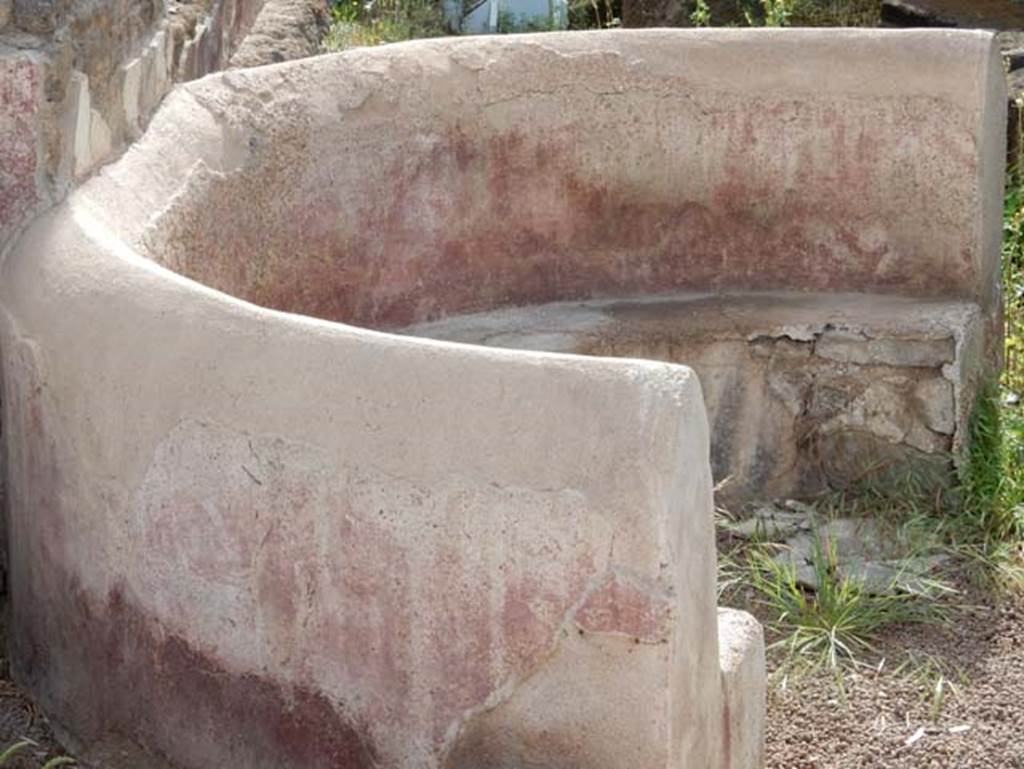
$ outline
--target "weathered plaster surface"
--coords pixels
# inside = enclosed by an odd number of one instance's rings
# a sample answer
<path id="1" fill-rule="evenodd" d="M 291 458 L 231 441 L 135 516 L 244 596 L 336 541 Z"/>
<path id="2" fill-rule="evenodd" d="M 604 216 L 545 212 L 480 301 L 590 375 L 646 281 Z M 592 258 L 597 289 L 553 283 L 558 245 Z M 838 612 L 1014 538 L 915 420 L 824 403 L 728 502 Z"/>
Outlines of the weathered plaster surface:
<path id="1" fill-rule="evenodd" d="M 668 316 L 626 329 L 626 318 L 607 339 L 568 342 L 565 328 L 534 329 L 528 348 L 667 359 L 696 365 L 708 394 L 715 430 L 713 456 L 718 477 L 733 476 L 736 495 L 811 493 L 848 482 L 870 465 L 903 467 L 905 458 L 924 459 L 930 475 L 946 475 L 949 452 L 961 448 L 978 381 L 999 366 L 1000 305 L 997 269 L 1004 127 L 1001 65 L 991 34 L 977 32 L 720 32 L 661 32 L 475 40 L 430 41 L 389 51 L 354 52 L 301 65 L 232 73 L 197 84 L 168 105 L 166 121 L 98 194 L 120 197 L 129 180 L 154 177 L 147 158 L 164 157 L 179 137 L 170 116 L 204 127 L 177 163 L 181 175 L 153 192 L 143 215 L 112 225 L 153 259 L 210 286 L 270 307 L 391 330 L 513 306 L 616 297 L 730 291 L 748 329 L 738 336 L 707 312 L 674 313 L 663 303 L 648 309 Z M 785 332 L 804 294 L 820 294 L 814 332 L 795 346 Z M 751 291 L 786 291 L 796 296 L 773 309 L 744 298 Z M 880 303 L 886 307 L 886 323 L 875 322 Z"/>
<path id="2" fill-rule="evenodd" d="M 699 385 L 690 370 L 672 364 L 500 351 L 385 335 L 260 309 L 188 282 L 135 255 L 92 217 L 89 184 L 31 230 L 2 272 L 5 435 L 9 485 L 14 667 L 43 704 L 87 742 L 110 732 L 126 734 L 181 767 L 323 767 L 512 765 L 525 754 L 548 766 L 682 765 L 717 766 L 727 750 L 714 604 L 714 551 L 707 427 Z"/>
<path id="3" fill-rule="evenodd" d="M 221 150 L 203 156 L 143 237 L 150 256 L 196 279 L 263 305 L 366 325 L 392 327 L 500 306 L 596 296 L 687 290 L 776 290 L 850 291 L 971 299 L 993 314 L 998 243 L 989 219 L 1001 195 L 1001 164 L 986 157 L 990 146 L 1002 147 L 1001 104 L 989 105 L 984 83 L 999 73 L 998 55 L 987 33 L 803 31 L 780 37 L 717 29 L 708 35 L 658 32 L 595 35 L 584 44 L 574 38 L 427 42 L 390 52 L 362 51 L 325 59 L 314 68 L 297 66 L 237 73 L 190 88 L 189 97 L 210 111 L 224 132 Z M 171 110 L 189 110 L 185 96 Z"/>
<path id="4" fill-rule="evenodd" d="M 856 293 L 843 324 L 795 298 L 767 324 L 755 300 L 723 327 L 698 318 L 717 347 L 665 328 L 665 358 L 729 352 L 783 408 L 823 392 L 799 383 L 861 370 L 822 426 L 863 427 L 931 448 L 955 441 L 969 386 L 998 337 L 998 231 L 1004 98 L 996 99 L 998 59 L 985 33 L 718 30 L 425 41 L 218 75 L 174 91 L 138 144 L 35 224 L 3 264 L 0 292 L 14 627 L 13 667 L 45 705 L 85 737 L 124 732 L 183 767 L 504 767 L 749 766 L 758 760 L 760 638 L 746 623 L 716 618 L 709 432 L 700 385 L 690 369 L 670 363 L 486 348 L 384 334 L 331 321 L 395 328 L 519 305 L 681 292 Z M 634 348 L 630 330 L 659 327 L 642 300 L 584 312 L 612 318 L 624 335 L 597 338 L 592 353 L 653 355 L 649 339 Z M 901 306 L 892 327 L 877 329 L 863 313 Z M 542 328 L 549 342 L 565 343 L 566 328 Z"/>

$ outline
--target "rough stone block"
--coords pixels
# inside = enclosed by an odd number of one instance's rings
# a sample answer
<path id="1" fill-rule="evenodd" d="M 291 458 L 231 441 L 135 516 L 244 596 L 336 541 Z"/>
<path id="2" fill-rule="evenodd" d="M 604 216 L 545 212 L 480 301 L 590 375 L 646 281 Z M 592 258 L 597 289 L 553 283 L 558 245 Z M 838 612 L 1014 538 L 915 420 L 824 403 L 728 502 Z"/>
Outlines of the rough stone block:
<path id="1" fill-rule="evenodd" d="M 141 59 L 135 58 L 124 67 L 123 76 L 124 80 L 122 98 L 126 123 L 130 130 L 137 130 L 139 126 L 140 116 L 141 90 L 141 83 L 143 67 Z"/>
<path id="2" fill-rule="evenodd" d="M 13 15 L 15 25 L 26 32 L 42 35 L 54 32 L 62 18 L 62 3 L 57 0 L 13 0 Z"/>
<path id="3" fill-rule="evenodd" d="M 935 432 L 949 435 L 953 434 L 957 426 L 956 421 L 955 391 L 951 382 L 941 377 L 936 377 L 919 381 L 916 386 L 916 395 L 927 426 Z"/>
<path id="4" fill-rule="evenodd" d="M 895 338 L 873 339 L 867 337 L 862 333 L 847 331 L 825 331 L 816 342 L 814 353 L 834 361 L 853 363 L 860 365 L 882 365 L 904 367 L 924 367 L 937 368 L 955 360 L 955 340 L 947 334 L 937 339 L 905 339 Z"/>
<path id="5" fill-rule="evenodd" d="M 73 105 L 74 125 L 73 142 L 74 173 L 76 177 L 82 177 L 90 171 L 94 164 L 92 133 L 94 123 L 88 75 L 77 71 L 73 71 L 70 79 L 71 99 Z"/>

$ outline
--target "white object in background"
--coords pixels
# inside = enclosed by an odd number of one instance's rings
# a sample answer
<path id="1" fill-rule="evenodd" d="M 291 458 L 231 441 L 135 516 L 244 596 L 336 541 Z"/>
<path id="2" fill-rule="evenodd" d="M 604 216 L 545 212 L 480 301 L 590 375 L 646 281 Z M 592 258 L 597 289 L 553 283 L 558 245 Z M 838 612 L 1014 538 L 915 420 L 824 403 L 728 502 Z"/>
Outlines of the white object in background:
<path id="1" fill-rule="evenodd" d="M 444 0 L 443 9 L 447 25 L 452 31 L 467 34 L 482 34 L 500 32 L 521 32 L 566 29 L 568 25 L 568 11 L 567 0 Z M 502 24 L 502 15 L 507 16 L 507 24 Z"/>

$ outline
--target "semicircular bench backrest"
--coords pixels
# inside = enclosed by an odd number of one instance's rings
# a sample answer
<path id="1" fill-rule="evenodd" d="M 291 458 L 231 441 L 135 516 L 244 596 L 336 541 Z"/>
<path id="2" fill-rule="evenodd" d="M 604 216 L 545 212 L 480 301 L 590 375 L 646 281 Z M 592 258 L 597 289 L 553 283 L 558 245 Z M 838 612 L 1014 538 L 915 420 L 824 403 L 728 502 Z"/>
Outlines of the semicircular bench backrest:
<path id="1" fill-rule="evenodd" d="M 991 35 L 977 31 L 727 30 L 618 32 L 428 41 L 210 77 L 181 90 L 160 113 L 136 158 L 119 166 L 120 174 L 148 174 L 159 182 L 146 200 L 135 200 L 137 185 L 122 184 L 117 209 L 139 212 L 118 224 L 152 258 L 196 280 L 261 305 L 373 327 L 394 328 L 452 314 L 581 297 L 678 291 L 775 290 L 860 292 L 974 299 L 992 314 L 997 303 L 1005 86 Z"/>

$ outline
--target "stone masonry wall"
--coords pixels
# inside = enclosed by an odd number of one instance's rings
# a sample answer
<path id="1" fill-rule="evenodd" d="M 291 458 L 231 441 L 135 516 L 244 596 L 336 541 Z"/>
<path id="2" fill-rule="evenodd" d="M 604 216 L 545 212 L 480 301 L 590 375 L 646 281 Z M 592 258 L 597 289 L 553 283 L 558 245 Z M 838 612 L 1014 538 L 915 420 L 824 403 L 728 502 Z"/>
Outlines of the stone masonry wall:
<path id="1" fill-rule="evenodd" d="M 148 119 L 175 80 L 188 80 L 222 68 L 252 25 L 263 4 L 262 0 L 91 0 L 85 3 L 68 0 L 0 0 L 0 254 L 5 250 L 28 220 L 64 197 L 69 188 L 119 152 L 140 133 Z"/>

